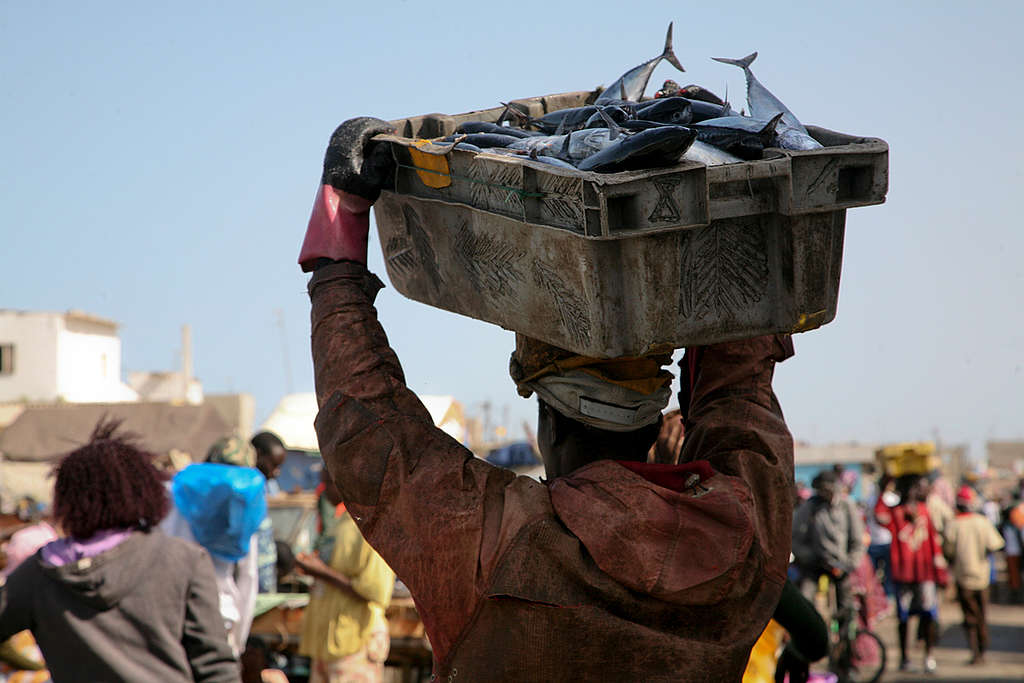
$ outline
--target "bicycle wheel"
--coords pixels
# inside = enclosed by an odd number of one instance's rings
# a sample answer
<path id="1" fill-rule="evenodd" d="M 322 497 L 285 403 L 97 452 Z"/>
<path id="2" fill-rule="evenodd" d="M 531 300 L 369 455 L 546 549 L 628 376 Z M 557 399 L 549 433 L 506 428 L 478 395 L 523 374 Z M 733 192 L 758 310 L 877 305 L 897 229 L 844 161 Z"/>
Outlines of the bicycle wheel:
<path id="1" fill-rule="evenodd" d="M 870 631 L 858 631 L 850 645 L 849 656 L 849 669 L 845 679 L 851 683 L 875 683 L 880 679 L 885 670 L 886 658 L 886 649 L 884 644 L 878 636 Z"/>

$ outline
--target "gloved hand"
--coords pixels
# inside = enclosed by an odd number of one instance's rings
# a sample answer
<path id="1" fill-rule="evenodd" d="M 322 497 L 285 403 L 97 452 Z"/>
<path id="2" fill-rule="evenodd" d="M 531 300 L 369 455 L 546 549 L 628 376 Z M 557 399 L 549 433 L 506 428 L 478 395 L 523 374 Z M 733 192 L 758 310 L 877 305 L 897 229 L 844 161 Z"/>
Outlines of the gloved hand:
<path id="1" fill-rule="evenodd" d="M 787 645 L 783 650 L 778 659 L 775 672 L 774 679 L 776 683 L 807 683 L 809 676 L 809 663 L 794 650 L 791 645 Z M 788 680 L 786 677 L 788 673 Z"/>
<path id="2" fill-rule="evenodd" d="M 312 271 L 319 260 L 352 260 L 366 265 L 370 207 L 379 196 L 381 190 L 393 181 L 394 161 L 388 145 L 370 142 L 374 135 L 393 132 L 388 122 L 368 117 L 360 117 L 345 121 L 333 133 L 325 155 L 323 175 L 298 260 L 304 272 Z"/>

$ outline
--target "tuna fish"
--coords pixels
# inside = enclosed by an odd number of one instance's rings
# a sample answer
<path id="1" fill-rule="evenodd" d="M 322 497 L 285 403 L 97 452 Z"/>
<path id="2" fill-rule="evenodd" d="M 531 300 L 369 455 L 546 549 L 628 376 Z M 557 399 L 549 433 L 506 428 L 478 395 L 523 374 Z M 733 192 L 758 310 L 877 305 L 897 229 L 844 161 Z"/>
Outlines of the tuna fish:
<path id="1" fill-rule="evenodd" d="M 479 132 L 481 133 L 454 134 L 441 139 L 440 142 L 461 142 L 470 144 L 480 148 L 501 147 L 506 147 L 515 142 L 524 138 L 518 137 L 513 135 L 498 133 L 491 133 Z"/>
<path id="2" fill-rule="evenodd" d="M 528 158 L 535 161 L 559 168 L 576 171 L 576 167 L 569 163 L 558 158 L 544 155 L 532 155 Z"/>
<path id="3" fill-rule="evenodd" d="M 806 144 L 806 139 L 813 140 L 808 134 L 806 129 L 795 115 L 770 91 L 757 80 L 749 67 L 759 54 L 755 52 L 741 59 L 711 58 L 716 61 L 736 66 L 743 70 L 747 86 L 747 101 L 752 117 L 761 120 L 768 120 L 777 114 L 782 113 L 782 129 L 795 129 L 805 137 L 800 139 Z M 816 147 L 796 147 L 800 149 L 821 147 L 815 141 Z"/>
<path id="4" fill-rule="evenodd" d="M 455 132 L 468 134 L 475 133 L 493 133 L 505 135 L 509 135 L 520 138 L 541 134 L 535 131 L 527 131 L 520 128 L 509 126 L 504 126 L 493 123 L 481 121 L 469 121 L 459 125 Z"/>
<path id="5" fill-rule="evenodd" d="M 692 122 L 699 122 L 704 120 L 726 116 L 734 116 L 739 115 L 726 103 L 719 105 L 700 100 L 690 100 L 690 105 Z"/>
<path id="6" fill-rule="evenodd" d="M 768 123 L 745 117 L 735 116 L 708 120 L 692 125 L 698 134 L 699 140 L 724 150 L 742 159 L 761 159 L 765 147 L 776 146 L 776 129 L 783 115 L 779 112 Z"/>
<path id="7" fill-rule="evenodd" d="M 559 130 L 566 133 L 581 129 L 590 117 L 598 111 L 598 107 L 594 105 L 557 110 L 535 119 L 527 117 L 525 122 L 545 134 L 550 135 Z"/>
<path id="8" fill-rule="evenodd" d="M 792 128 L 786 128 L 778 131 L 776 145 L 781 148 L 793 150 L 808 150 L 819 149 L 824 146 L 807 133 L 803 133 L 796 129 Z"/>
<path id="9" fill-rule="evenodd" d="M 656 100 L 639 108 L 636 113 L 636 118 L 641 120 L 678 125 L 685 125 L 690 122 L 692 118 L 691 105 L 688 99 L 681 97 L 671 97 Z"/>
<path id="10" fill-rule="evenodd" d="M 507 147 L 513 150 L 522 150 L 542 156 L 552 156 L 570 163 L 577 163 L 599 151 L 609 144 L 618 134 L 617 130 L 606 128 L 596 128 L 577 131 L 564 135 L 532 137 L 519 140 Z"/>
<path id="11" fill-rule="evenodd" d="M 596 100 L 594 104 L 609 104 L 616 100 L 640 101 L 655 67 L 664 59 L 670 63 L 681 72 L 686 71 L 675 56 L 672 45 L 672 34 L 673 26 L 670 22 L 667 32 L 663 51 L 660 55 L 629 70 L 612 83 Z"/>
<path id="12" fill-rule="evenodd" d="M 683 160 L 702 163 L 708 166 L 711 166 L 742 162 L 743 159 L 712 145 L 702 142 L 699 140 L 695 140 L 682 156 Z"/>
<path id="13" fill-rule="evenodd" d="M 610 105 L 602 107 L 588 118 L 588 119 L 582 128 L 607 127 L 605 115 L 620 124 L 630 119 L 632 115 L 627 110 L 615 105 Z"/>
<path id="14" fill-rule="evenodd" d="M 668 166 L 678 163 L 679 159 L 696 138 L 697 134 L 693 129 L 681 126 L 661 126 L 629 135 L 622 135 L 611 141 L 600 151 L 589 156 L 576 165 L 579 170 L 605 173 Z"/>

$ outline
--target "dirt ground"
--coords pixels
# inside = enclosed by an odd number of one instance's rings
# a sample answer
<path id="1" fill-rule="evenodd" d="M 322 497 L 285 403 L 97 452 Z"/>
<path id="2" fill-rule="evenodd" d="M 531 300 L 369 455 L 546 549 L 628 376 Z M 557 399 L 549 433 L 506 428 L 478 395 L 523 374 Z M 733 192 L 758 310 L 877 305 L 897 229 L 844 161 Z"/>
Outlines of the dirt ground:
<path id="1" fill-rule="evenodd" d="M 994 682 L 1024 681 L 1024 604 L 990 604 L 988 615 L 991 643 L 984 665 L 972 666 L 966 664 L 970 656 L 962 624 L 962 614 L 956 600 L 943 599 L 940 609 L 941 636 L 938 647 L 933 651 L 938 667 L 934 674 L 923 674 L 923 651 L 919 646 L 911 648 L 910 657 L 917 672 L 899 673 L 899 650 L 896 633 L 897 623 L 894 616 L 885 618 L 877 625 L 876 632 L 886 642 L 888 655 L 885 681 L 947 681 L 996 683 Z M 912 633 L 916 625 L 911 622 Z"/>

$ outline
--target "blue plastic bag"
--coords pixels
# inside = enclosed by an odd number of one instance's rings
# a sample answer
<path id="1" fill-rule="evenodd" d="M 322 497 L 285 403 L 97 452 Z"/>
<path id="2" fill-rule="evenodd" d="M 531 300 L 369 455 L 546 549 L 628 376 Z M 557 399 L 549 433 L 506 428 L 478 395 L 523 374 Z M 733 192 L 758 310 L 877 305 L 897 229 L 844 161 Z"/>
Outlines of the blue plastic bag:
<path id="1" fill-rule="evenodd" d="M 210 463 L 200 463 L 188 466 L 174 477 L 172 484 L 172 496 L 179 513 L 185 518 L 197 542 L 216 557 L 235 563 L 248 554 L 251 537 L 266 516 L 265 477 L 257 470 L 252 468 Z"/>

